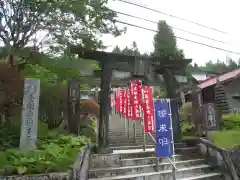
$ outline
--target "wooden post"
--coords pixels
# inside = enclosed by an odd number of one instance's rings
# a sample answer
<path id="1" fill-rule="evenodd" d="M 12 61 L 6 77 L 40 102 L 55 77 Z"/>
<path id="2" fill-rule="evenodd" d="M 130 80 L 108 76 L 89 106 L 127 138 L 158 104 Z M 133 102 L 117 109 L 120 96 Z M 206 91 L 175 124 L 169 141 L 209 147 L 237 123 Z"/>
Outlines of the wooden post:
<path id="1" fill-rule="evenodd" d="M 99 141 L 98 139 L 99 147 L 99 151 L 101 151 L 104 147 L 108 146 L 108 138 L 109 120 L 109 109 L 110 103 L 109 99 L 110 87 L 110 83 L 111 79 L 112 71 L 111 65 L 109 61 L 101 61 L 101 66 L 102 70 L 101 77 L 101 82 L 100 101 L 100 111 L 99 128 L 99 132 L 98 130 L 99 136 L 98 134 Z"/>
<path id="2" fill-rule="evenodd" d="M 163 76 L 165 83 L 167 94 L 167 96 L 171 99 L 175 99 L 173 100 L 171 102 L 172 115 L 173 121 L 173 128 L 174 140 L 175 142 L 179 142 L 181 140 L 181 136 L 180 121 L 177 110 L 177 104 L 176 100 L 175 100 L 178 96 L 176 90 L 178 88 L 179 88 L 177 83 L 178 83 L 172 73 L 169 69 L 165 69 L 163 73 Z"/>
<path id="3" fill-rule="evenodd" d="M 38 120 L 39 101 L 40 89 L 40 80 L 38 79 L 30 78 L 26 78 L 24 82 L 24 92 L 23 103 L 22 116 L 21 129 L 20 146 L 20 150 L 25 151 L 30 151 L 36 149 L 37 132 Z"/>

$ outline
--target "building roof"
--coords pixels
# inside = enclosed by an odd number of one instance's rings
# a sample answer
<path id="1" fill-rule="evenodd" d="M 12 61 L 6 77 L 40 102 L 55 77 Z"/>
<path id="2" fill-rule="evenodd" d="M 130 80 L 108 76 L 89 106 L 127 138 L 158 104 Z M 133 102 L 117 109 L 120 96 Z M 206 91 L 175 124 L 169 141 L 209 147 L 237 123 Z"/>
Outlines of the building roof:
<path id="1" fill-rule="evenodd" d="M 220 76 L 214 76 L 207 79 L 201 82 L 198 86 L 199 88 L 203 89 L 210 86 L 215 85 L 217 82 L 217 77 L 219 78 L 219 81 L 223 83 L 227 81 L 240 76 L 240 68 L 239 68 L 237 69 L 236 69 L 232 71 L 219 75 Z"/>

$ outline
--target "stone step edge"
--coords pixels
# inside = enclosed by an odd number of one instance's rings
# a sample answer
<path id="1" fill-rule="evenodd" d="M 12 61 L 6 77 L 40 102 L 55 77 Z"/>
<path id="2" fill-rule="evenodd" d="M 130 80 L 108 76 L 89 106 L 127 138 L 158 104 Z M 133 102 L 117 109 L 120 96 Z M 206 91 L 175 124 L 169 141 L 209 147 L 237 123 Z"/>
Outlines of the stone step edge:
<path id="1" fill-rule="evenodd" d="M 155 159 L 158 157 L 154 156 L 149 156 L 151 157 L 147 157 L 135 158 L 122 158 L 121 161 L 131 161 L 144 160 L 151 159 Z M 172 156 L 176 158 L 178 157 L 180 157 L 184 156 L 180 154 L 176 154 Z M 158 158 L 161 159 L 166 159 L 164 158 Z"/>
<path id="2" fill-rule="evenodd" d="M 104 154 L 106 153 L 102 154 L 94 154 L 90 155 L 93 157 L 98 156 L 108 156 L 115 155 L 119 155 L 122 156 L 120 155 L 130 154 L 128 155 L 135 154 L 140 154 L 138 153 L 142 154 L 151 152 L 151 153 L 155 151 L 141 151 L 139 152 L 126 152 L 116 153 L 112 153 Z M 140 158 L 133 158 L 129 157 L 131 158 L 121 158 L 121 160 L 136 159 L 142 159 Z M 182 154 L 175 154 L 171 157 L 178 157 L 183 156 Z M 147 157 L 141 157 L 144 158 L 150 158 L 154 156 L 149 156 Z M 159 157 L 160 159 L 162 158 L 160 157 Z M 156 158 L 155 156 L 154 158 Z"/>
<path id="3" fill-rule="evenodd" d="M 155 164 L 151 164 L 139 165 L 129 166 L 117 167 L 101 168 L 95 168 L 89 169 L 89 172 L 93 172 L 106 171 L 113 171 L 120 170 L 135 169 L 149 167 L 156 167 L 156 162 Z M 194 162 L 200 162 L 205 160 L 203 159 L 190 159 L 192 160 L 177 161 L 175 162 L 177 167 L 177 164 L 181 164 L 182 162 L 182 164 Z M 159 163 L 158 166 L 172 165 L 171 164 L 170 162 L 165 162 L 163 163 Z"/>
<path id="4" fill-rule="evenodd" d="M 109 146 L 110 149 L 114 149 L 119 148 L 120 150 L 123 149 L 128 148 L 126 149 L 135 148 L 141 148 L 142 150 L 143 145 L 144 144 L 140 145 L 131 145 L 127 146 L 129 145 L 125 146 Z M 146 144 L 146 147 L 155 147 L 155 145 L 153 144 Z"/>
<path id="5" fill-rule="evenodd" d="M 210 173 L 202 175 L 201 175 L 184 178 L 178 179 L 176 180 L 198 180 L 206 178 L 215 177 L 221 176 L 223 174 L 219 173 Z"/>
<path id="6" fill-rule="evenodd" d="M 136 146 L 115 146 L 109 147 L 110 149 L 119 150 L 127 150 L 125 149 L 130 150 L 131 150 L 135 149 L 136 150 L 135 148 L 139 148 L 142 149 L 143 145 L 138 145 Z M 186 147 L 182 148 L 175 148 L 175 150 L 195 150 L 198 148 L 196 147 Z M 146 145 L 146 147 L 152 146 L 156 146 L 154 145 Z M 131 149 L 132 148 L 134 149 Z"/>
<path id="7" fill-rule="evenodd" d="M 156 151 L 151 149 L 146 149 L 146 151 L 140 151 L 130 152 L 132 151 L 124 152 L 116 153 L 102 154 L 94 154 L 91 156 L 97 156 L 102 155 L 106 156 L 113 155 L 120 155 L 129 154 L 129 155 L 133 154 L 137 154 L 141 153 L 139 154 L 143 153 L 142 154 L 146 153 L 150 153 L 148 152 L 152 153 Z M 176 150 L 180 149 L 178 150 L 182 150 L 186 149 L 184 150 L 189 149 L 197 149 L 197 147 L 190 147 L 186 148 L 175 148 L 175 150 Z M 136 149 L 127 149 L 130 150 L 138 150 Z M 138 149 L 141 150 L 143 149 Z"/>
<path id="8" fill-rule="evenodd" d="M 172 170 L 163 170 L 165 171 L 154 172 L 142 173 L 134 174 L 130 174 L 117 176 L 96 178 L 91 178 L 88 180 L 117 180 L 133 178 L 140 177 L 145 177 L 149 176 L 160 175 L 172 173 Z M 190 166 L 186 168 L 182 168 L 177 170 L 177 172 L 188 171 L 200 169 L 205 168 L 209 168 L 213 166 L 210 165 L 201 165 L 197 166 Z"/>

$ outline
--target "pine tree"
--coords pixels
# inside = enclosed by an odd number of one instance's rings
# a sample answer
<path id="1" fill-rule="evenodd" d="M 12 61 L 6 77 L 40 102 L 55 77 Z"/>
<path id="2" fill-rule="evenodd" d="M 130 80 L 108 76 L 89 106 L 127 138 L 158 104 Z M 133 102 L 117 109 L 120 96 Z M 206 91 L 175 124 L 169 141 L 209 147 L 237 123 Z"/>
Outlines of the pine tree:
<path id="1" fill-rule="evenodd" d="M 183 50 L 179 49 L 178 50 L 177 43 L 174 33 L 172 29 L 166 22 L 167 21 L 159 21 L 158 26 L 158 31 L 156 35 L 154 37 L 154 50 L 153 55 L 162 57 L 167 56 L 171 56 L 175 58 L 180 59 L 184 58 L 184 55 Z"/>
<path id="2" fill-rule="evenodd" d="M 115 46 L 115 47 L 112 52 L 115 53 L 121 53 L 121 50 L 119 46 Z"/>

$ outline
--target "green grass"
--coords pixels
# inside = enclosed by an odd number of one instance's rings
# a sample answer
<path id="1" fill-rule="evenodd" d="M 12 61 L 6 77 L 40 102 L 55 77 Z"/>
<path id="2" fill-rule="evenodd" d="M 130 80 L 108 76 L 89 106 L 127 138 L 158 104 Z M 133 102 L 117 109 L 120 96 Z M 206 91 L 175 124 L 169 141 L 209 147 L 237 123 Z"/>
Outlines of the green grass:
<path id="1" fill-rule="evenodd" d="M 240 145 L 240 129 L 235 129 L 231 130 L 227 130 L 211 132 L 208 135 L 210 139 L 216 146 L 221 148 L 230 149 Z"/>

